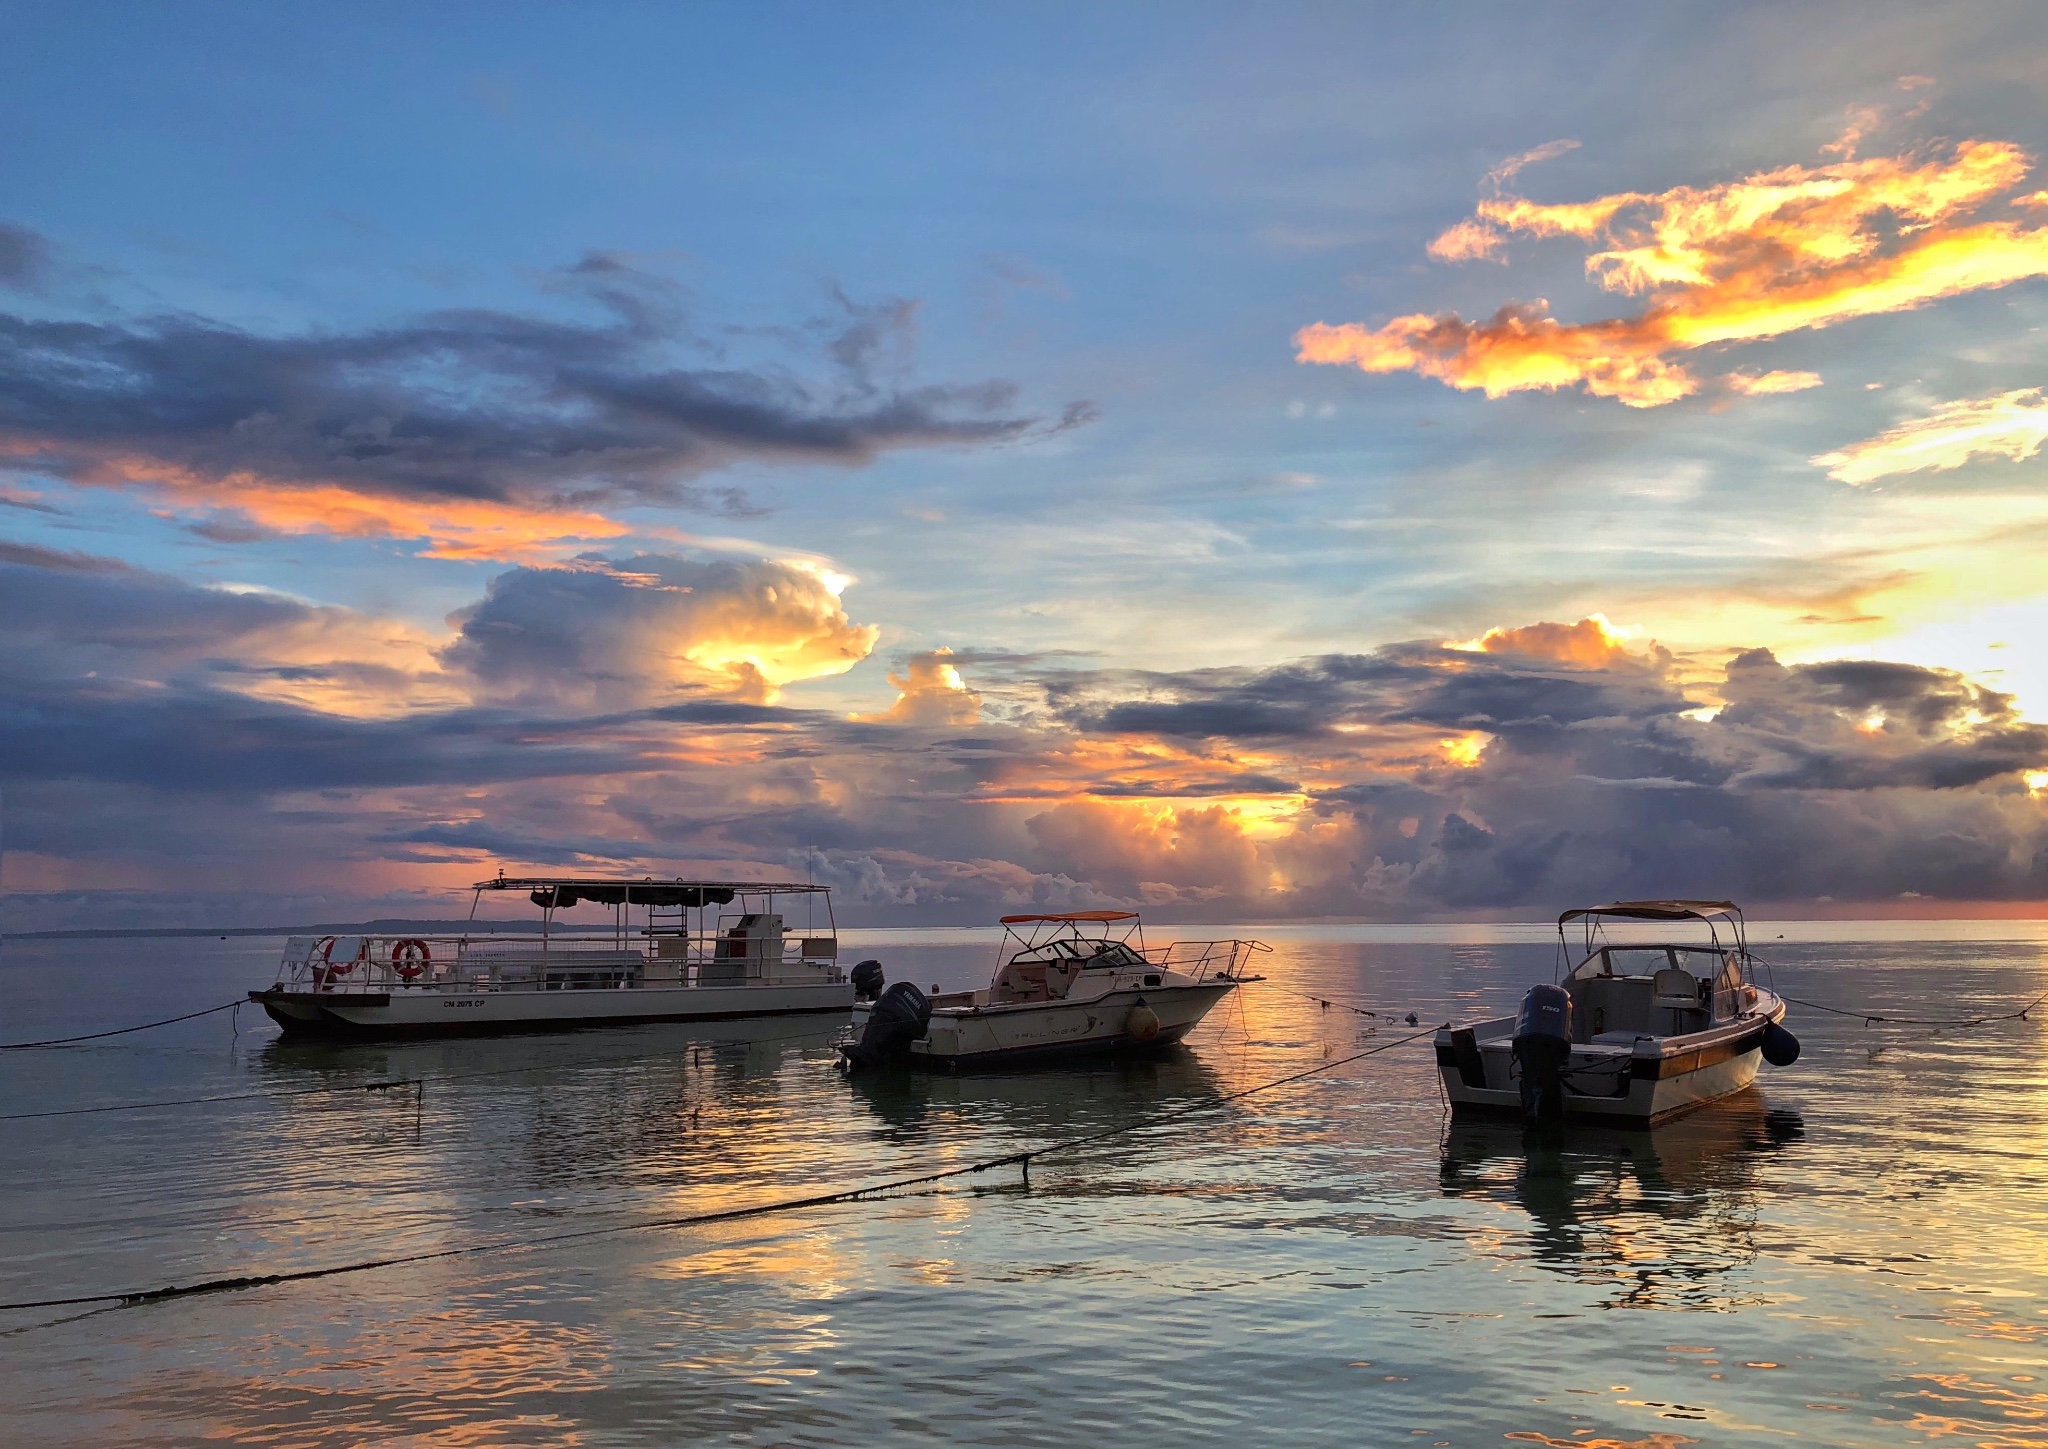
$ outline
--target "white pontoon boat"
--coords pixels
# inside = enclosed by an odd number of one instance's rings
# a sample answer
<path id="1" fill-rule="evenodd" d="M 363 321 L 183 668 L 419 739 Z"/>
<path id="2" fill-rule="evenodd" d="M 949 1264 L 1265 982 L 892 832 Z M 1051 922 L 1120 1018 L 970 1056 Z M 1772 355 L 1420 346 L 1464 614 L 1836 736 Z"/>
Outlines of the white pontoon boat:
<path id="1" fill-rule="evenodd" d="M 1566 927 L 1578 922 L 1584 934 L 1578 961 L 1559 984 L 1530 987 L 1519 1014 L 1438 1031 L 1435 1040 L 1438 1068 L 1454 1112 L 1520 1112 L 1527 1119 L 1587 1118 L 1615 1125 L 1651 1126 L 1750 1085 L 1762 1060 L 1787 1066 L 1798 1056 L 1798 1040 L 1781 1025 L 1787 1006 L 1774 992 L 1756 984 L 1742 914 L 1731 901 L 1628 901 L 1566 912 L 1558 919 L 1560 968 L 1573 957 Z M 1608 922 L 1700 922 L 1706 926 L 1706 942 L 1674 943 L 1608 939 Z"/>
<path id="2" fill-rule="evenodd" d="M 288 943 L 275 985 L 249 994 L 290 1035 L 366 1037 L 475 1035 L 659 1022 L 717 1020 L 801 1013 L 844 1013 L 854 998 L 839 965 L 828 887 L 803 884 L 633 879 L 499 878 L 475 885 L 470 919 L 486 892 L 523 891 L 542 912 L 539 933 L 524 935 L 294 937 Z M 557 927 L 554 914 L 581 902 L 612 907 L 612 928 L 599 934 Z"/>
<path id="3" fill-rule="evenodd" d="M 954 1069 L 1047 1056 L 1153 1048 L 1177 1042 L 1198 1024 L 1215 1004 L 1246 980 L 1241 968 L 1252 952 L 1270 949 L 1253 941 L 1178 942 L 1148 950 L 1137 914 L 1118 910 L 1006 916 L 998 969 L 986 989 L 938 994 L 929 998 L 907 981 L 882 989 L 878 974 L 864 978 L 857 967 L 854 981 L 863 998 L 853 1007 L 856 1038 L 841 1049 L 849 1065 L 870 1067 L 892 1059 Z"/>

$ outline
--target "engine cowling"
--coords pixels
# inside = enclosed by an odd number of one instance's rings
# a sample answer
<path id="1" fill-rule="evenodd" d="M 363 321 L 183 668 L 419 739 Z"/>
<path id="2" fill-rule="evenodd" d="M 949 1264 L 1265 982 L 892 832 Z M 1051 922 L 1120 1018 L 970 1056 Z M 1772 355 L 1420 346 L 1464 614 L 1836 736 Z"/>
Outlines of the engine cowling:
<path id="1" fill-rule="evenodd" d="M 1556 1122 L 1564 1116 L 1564 1079 L 1571 1053 L 1571 999 L 1565 988 L 1550 983 L 1532 986 L 1523 998 L 1511 1047 L 1517 1065 L 1521 1103 L 1526 1121 L 1534 1122 Z"/>
<path id="2" fill-rule="evenodd" d="M 873 1068 L 908 1058 L 911 1043 L 926 1034 L 931 1014 L 930 1000 L 914 984 L 900 980 L 883 991 L 870 1010 L 867 1022 L 859 1039 L 841 1047 L 842 1055 L 851 1068 Z"/>

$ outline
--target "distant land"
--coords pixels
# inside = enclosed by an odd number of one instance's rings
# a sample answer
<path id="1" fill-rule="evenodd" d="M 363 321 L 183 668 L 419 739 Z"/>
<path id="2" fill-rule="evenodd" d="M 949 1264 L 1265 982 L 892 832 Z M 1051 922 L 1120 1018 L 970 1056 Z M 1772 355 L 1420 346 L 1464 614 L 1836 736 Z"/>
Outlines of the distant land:
<path id="1" fill-rule="evenodd" d="M 286 935 L 391 935 L 532 934 L 535 928 L 531 921 L 401 919 L 385 918 L 365 922 L 210 928 L 193 927 L 74 929 L 0 933 L 0 940 L 35 940 L 203 937 L 252 937 Z M 610 925 L 557 925 L 556 935 L 613 935 Z"/>

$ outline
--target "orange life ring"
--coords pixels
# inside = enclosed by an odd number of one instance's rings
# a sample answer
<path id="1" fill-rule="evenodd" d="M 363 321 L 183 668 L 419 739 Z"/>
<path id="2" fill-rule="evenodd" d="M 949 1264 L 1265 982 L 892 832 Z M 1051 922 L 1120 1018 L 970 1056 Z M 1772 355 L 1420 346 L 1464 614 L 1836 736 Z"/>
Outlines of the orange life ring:
<path id="1" fill-rule="evenodd" d="M 391 954 L 391 963 L 394 971 L 402 979 L 409 982 L 419 978 L 431 962 L 431 951 L 427 941 L 417 938 L 407 938 L 395 941 Z"/>
<path id="2" fill-rule="evenodd" d="M 322 961 L 330 978 L 348 976 L 353 970 L 356 962 L 352 960 L 342 963 L 334 963 L 331 959 L 331 952 L 338 938 L 330 936 L 323 939 L 319 947 Z"/>

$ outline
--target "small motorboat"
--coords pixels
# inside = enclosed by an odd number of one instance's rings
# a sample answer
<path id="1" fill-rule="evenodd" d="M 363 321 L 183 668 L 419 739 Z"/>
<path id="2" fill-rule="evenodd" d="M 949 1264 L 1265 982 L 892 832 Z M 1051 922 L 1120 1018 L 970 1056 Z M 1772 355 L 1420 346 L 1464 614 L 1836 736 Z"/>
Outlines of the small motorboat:
<path id="1" fill-rule="evenodd" d="M 1588 1118 L 1612 1125 L 1652 1126 L 1750 1086 L 1762 1060 L 1783 1067 L 1798 1059 L 1799 1042 L 1782 1024 L 1787 1004 L 1774 992 L 1757 984 L 1741 911 L 1732 901 L 1630 901 L 1568 911 L 1558 918 L 1560 982 L 1530 987 L 1517 1014 L 1436 1032 L 1437 1067 L 1454 1113 L 1513 1112 L 1533 1122 Z M 1688 922 L 1705 924 L 1705 942 L 1610 941 L 1604 928 L 1611 922 Z M 1582 928 L 1582 944 L 1575 954 L 1566 935 L 1575 922 Z"/>
<path id="2" fill-rule="evenodd" d="M 1241 970 L 1251 953 L 1271 949 L 1256 941 L 1181 941 L 1148 950 L 1136 912 L 1102 911 L 1004 916 L 998 967 L 988 988 L 927 996 L 909 981 L 884 986 L 880 965 L 866 961 L 854 969 L 854 1035 L 840 1050 L 850 1069 L 899 1061 L 954 1070 L 1056 1056 L 1155 1049 L 1180 1041 L 1225 996 L 1249 979 Z"/>

